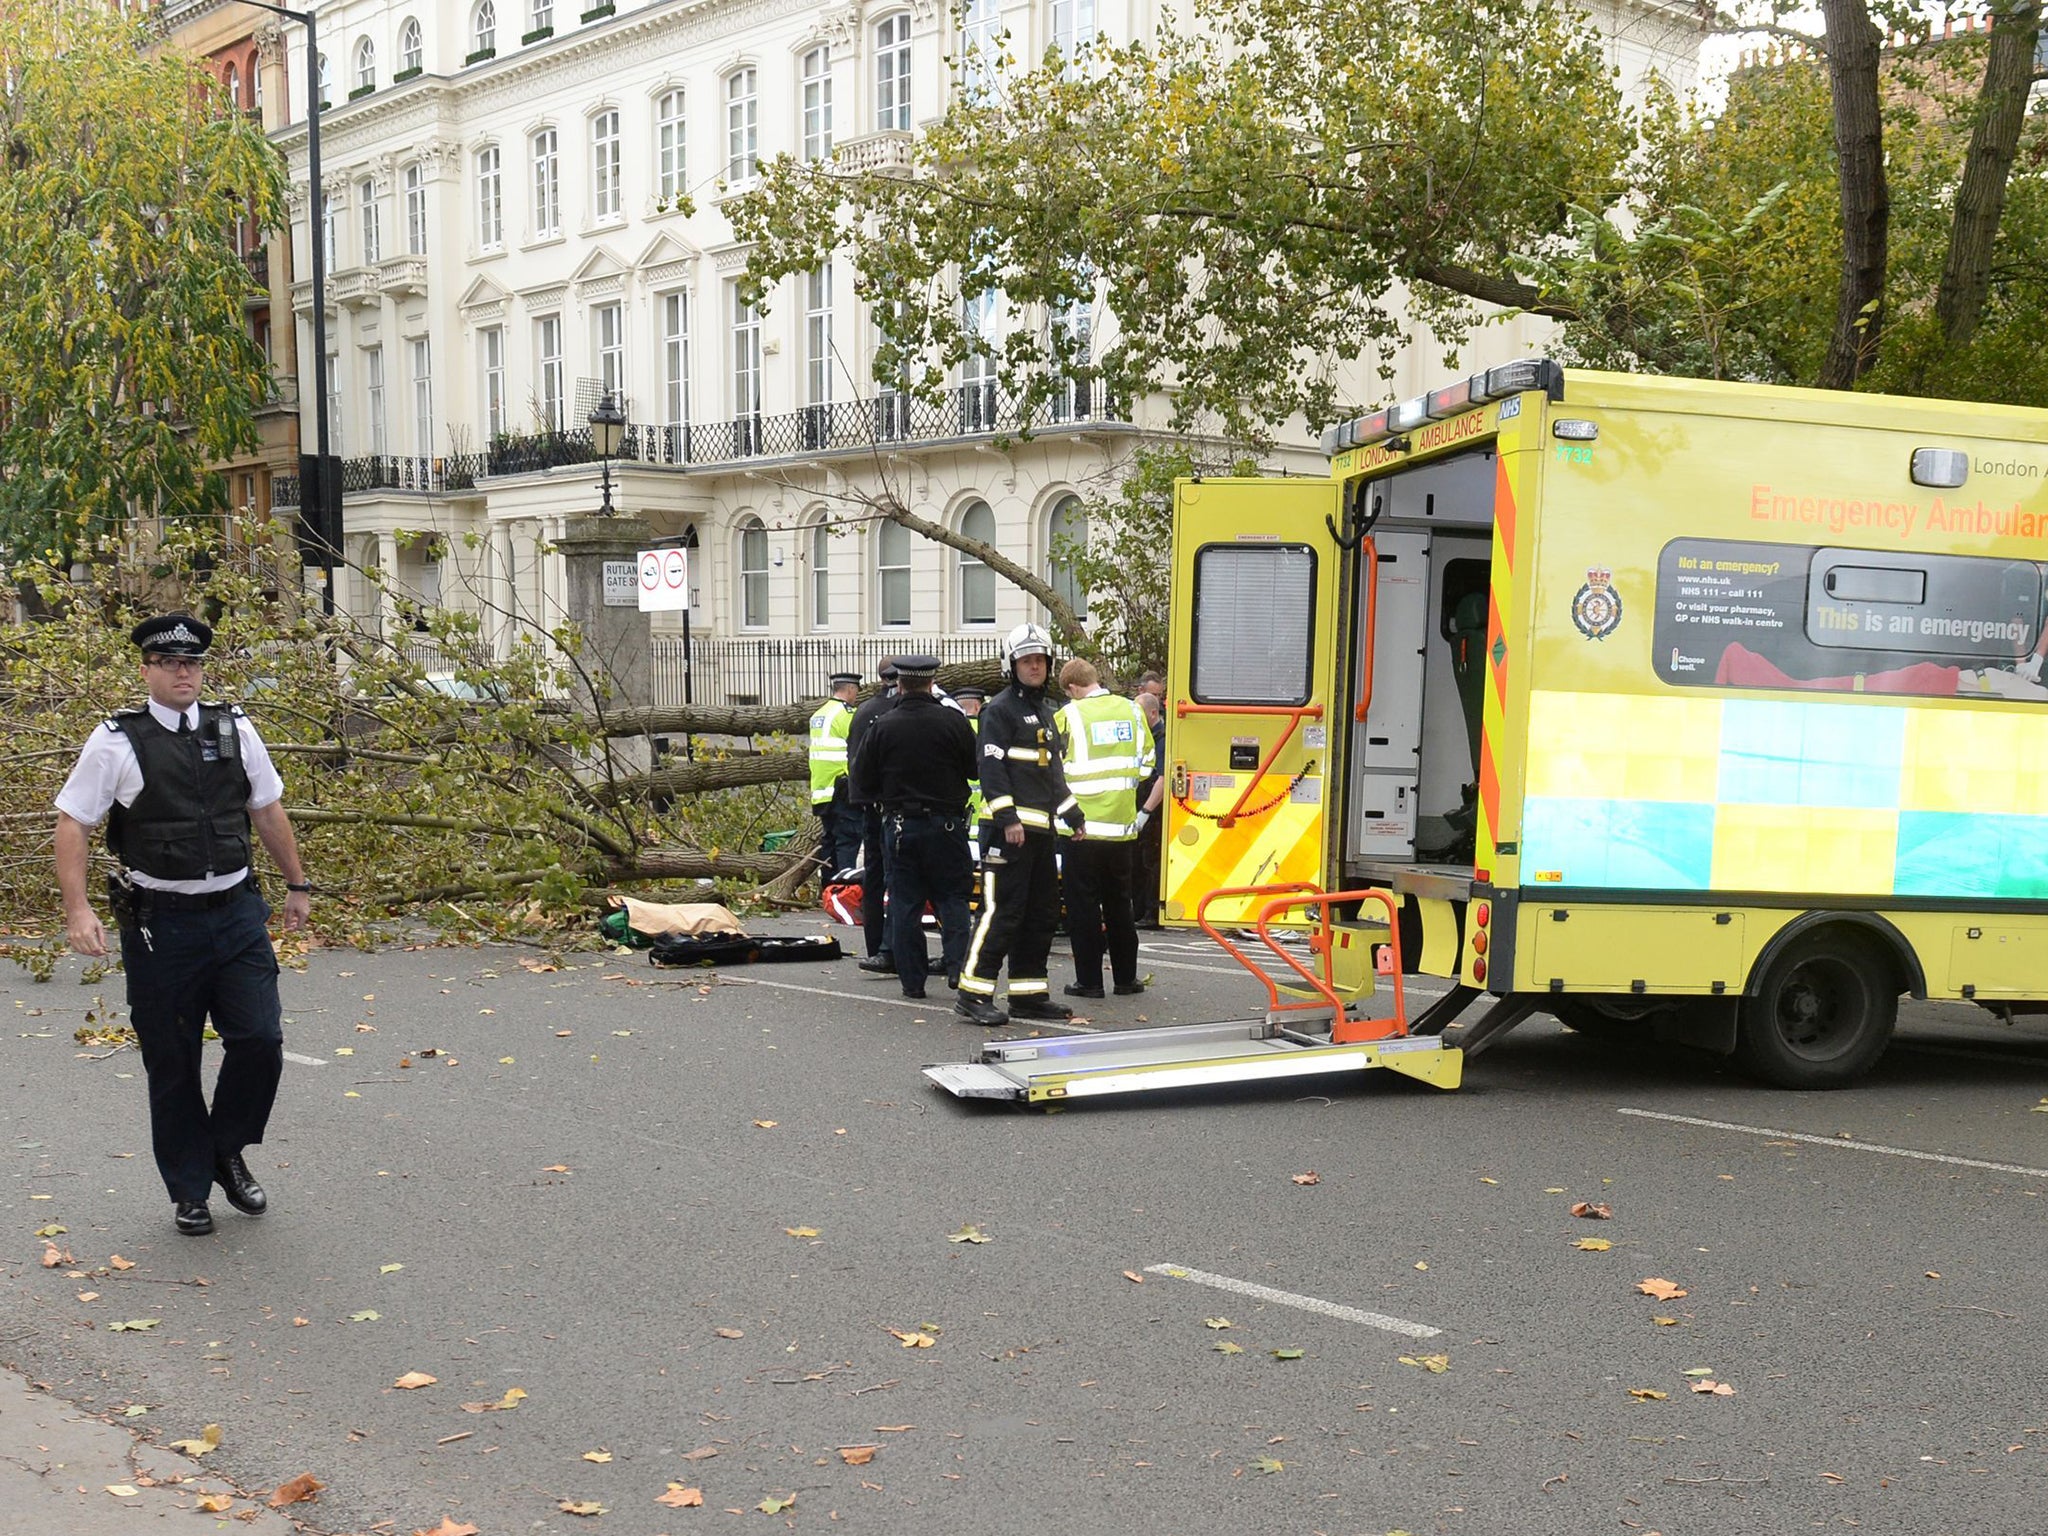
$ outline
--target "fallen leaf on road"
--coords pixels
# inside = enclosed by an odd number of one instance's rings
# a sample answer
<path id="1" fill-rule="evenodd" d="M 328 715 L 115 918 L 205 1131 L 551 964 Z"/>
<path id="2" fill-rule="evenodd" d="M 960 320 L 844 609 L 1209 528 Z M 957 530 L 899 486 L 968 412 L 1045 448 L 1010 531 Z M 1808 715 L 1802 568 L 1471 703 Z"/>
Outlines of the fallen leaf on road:
<path id="1" fill-rule="evenodd" d="M 230 1510 L 234 1502 L 234 1495 L 226 1493 L 200 1494 L 196 1500 L 196 1506 L 201 1512 L 218 1513 Z M 435 1532 L 428 1535 L 435 1536 Z"/>
<path id="2" fill-rule="evenodd" d="M 109 1264 L 112 1269 L 118 1271 L 126 1271 L 136 1267 L 135 1263 L 124 1258 L 117 1253 L 109 1257 Z"/>
<path id="3" fill-rule="evenodd" d="M 614 1458 L 611 1452 L 599 1450 L 584 1452 L 581 1459 L 596 1464 L 606 1464 L 611 1462 Z"/>
<path id="4" fill-rule="evenodd" d="M 61 1225 L 52 1224 L 37 1230 L 34 1235 L 39 1238 L 47 1239 L 66 1234 L 68 1229 Z"/>
<path id="5" fill-rule="evenodd" d="M 875 1433 L 902 1433 L 912 1431 L 917 1427 L 913 1424 L 875 1426 Z"/>
<path id="6" fill-rule="evenodd" d="M 1268 1352 L 1275 1358 L 1284 1361 L 1293 1361 L 1303 1359 L 1304 1351 L 1299 1348 L 1277 1348 Z"/>
<path id="7" fill-rule="evenodd" d="M 272 1493 L 267 1502 L 270 1508 L 282 1508 L 294 1503 L 312 1500 L 325 1485 L 309 1473 L 302 1473 L 281 1485 Z"/>
<path id="8" fill-rule="evenodd" d="M 1635 1287 L 1641 1293 L 1662 1300 L 1674 1300 L 1690 1294 L 1683 1288 L 1677 1286 L 1667 1279 L 1653 1278 L 1644 1279 Z"/>
<path id="9" fill-rule="evenodd" d="M 542 1171 L 553 1173 L 568 1173 L 572 1171 L 569 1166 L 557 1164 L 544 1167 Z"/>
<path id="10" fill-rule="evenodd" d="M 497 1402 L 468 1402 L 460 1405 L 464 1412 L 479 1413 L 510 1410 L 516 1408 L 528 1395 L 522 1388 L 512 1387 Z"/>
<path id="11" fill-rule="evenodd" d="M 1449 1368 L 1448 1356 L 1443 1353 L 1418 1357 L 1410 1356 L 1397 1357 L 1401 1363 L 1424 1370 L 1433 1374 L 1444 1374 Z"/>
<path id="12" fill-rule="evenodd" d="M 701 1489 L 671 1482 L 665 1493 L 656 1497 L 655 1502 L 673 1508 L 700 1507 L 704 1504 Z"/>
<path id="13" fill-rule="evenodd" d="M 1320 1174 L 1312 1170 L 1292 1175 L 1291 1182 L 1300 1186 L 1310 1186 L 1318 1184 L 1320 1180 Z"/>
<path id="14" fill-rule="evenodd" d="M 1284 1469 L 1285 1463 L 1279 1460 L 1268 1457 L 1260 1457 L 1253 1464 L 1259 1472 L 1266 1475 L 1277 1474 Z"/>
<path id="15" fill-rule="evenodd" d="M 1243 1346 L 1230 1341 L 1219 1341 L 1213 1347 L 1214 1351 L 1230 1355 L 1243 1353 Z"/>
<path id="16" fill-rule="evenodd" d="M 713 1458 L 720 1454 L 715 1446 L 706 1445 L 697 1448 L 683 1455 L 680 1459 L 687 1461 L 699 1461 Z"/>
<path id="17" fill-rule="evenodd" d="M 1132 1282 L 1138 1284 L 1144 1283 L 1144 1277 L 1140 1274 L 1131 1270 L 1122 1271 L 1123 1277 Z"/>
<path id="18" fill-rule="evenodd" d="M 982 1231 L 977 1224 L 967 1223 L 958 1231 L 948 1235 L 947 1241 L 951 1243 L 966 1243 L 979 1244 L 991 1241 L 990 1237 Z"/>
<path id="19" fill-rule="evenodd" d="M 1702 1379 L 1692 1383 L 1692 1391 L 1697 1393 L 1728 1396 L 1735 1395 L 1736 1390 L 1732 1385 L 1708 1379 Z"/>
<path id="20" fill-rule="evenodd" d="M 130 1498 L 139 1496 L 139 1489 L 129 1485 L 105 1485 L 105 1491 L 118 1498 Z"/>
<path id="21" fill-rule="evenodd" d="M 607 1512 L 606 1507 L 594 1500 L 578 1501 L 562 1500 L 557 1507 L 564 1512 L 583 1517 L 595 1517 Z"/>
<path id="22" fill-rule="evenodd" d="M 203 1456 L 218 1448 L 221 1441 L 221 1427 L 218 1423 L 205 1425 L 199 1438 L 171 1441 L 171 1448 L 191 1457 Z"/>
<path id="23" fill-rule="evenodd" d="M 780 1123 L 774 1120 L 758 1119 L 752 1122 L 757 1128 L 768 1129 L 774 1128 Z"/>
<path id="24" fill-rule="evenodd" d="M 143 1331 L 157 1327 L 162 1319 L 148 1318 L 116 1322 L 109 1325 L 109 1331 Z"/>
<path id="25" fill-rule="evenodd" d="M 1684 1370 L 1682 1374 L 1690 1378 L 1699 1378 L 1712 1376 L 1714 1368 L 1708 1367 L 1702 1368 L 1692 1368 Z"/>
<path id="26" fill-rule="evenodd" d="M 372 1322 L 380 1320 L 381 1314 L 373 1309 L 365 1309 L 349 1315 L 348 1322 Z"/>
<path id="27" fill-rule="evenodd" d="M 910 1331 L 890 1329 L 889 1332 L 900 1341 L 903 1348 L 932 1348 L 936 1341 L 932 1336 L 920 1331 Z"/>
<path id="28" fill-rule="evenodd" d="M 1228 1329 L 1234 1326 L 1228 1318 L 1220 1317 L 1204 1318 L 1204 1326 L 1214 1330 Z"/>
<path id="29" fill-rule="evenodd" d="M 430 1530 L 415 1530 L 414 1536 L 479 1536 L 479 1528 L 473 1524 L 455 1522 L 452 1517 L 444 1516 L 440 1525 Z"/>
<path id="30" fill-rule="evenodd" d="M 135 1417 L 146 1415 L 150 1410 L 145 1404 L 130 1404 L 121 1411 L 125 1417 Z"/>
<path id="31" fill-rule="evenodd" d="M 1674 1326 L 1679 1323 L 1679 1319 L 1672 1317 L 1667 1317 L 1658 1316 L 1651 1319 L 1656 1326 Z"/>
<path id="32" fill-rule="evenodd" d="M 413 1390 L 437 1383 L 438 1378 L 420 1371 L 409 1371 L 394 1381 L 394 1388 L 405 1390 Z"/>
<path id="33" fill-rule="evenodd" d="M 1570 1214 L 1576 1217 L 1591 1219 L 1611 1219 L 1613 1213 L 1610 1204 L 1581 1201 L 1573 1204 L 1570 1208 Z"/>
<path id="34" fill-rule="evenodd" d="M 401 1263 L 394 1262 L 380 1266 L 380 1274 L 388 1274 L 402 1270 L 405 1266 Z"/>
<path id="35" fill-rule="evenodd" d="M 82 1303 L 89 1303 L 99 1299 L 99 1293 L 95 1291 L 86 1291 L 77 1293 L 77 1300 Z"/>
<path id="36" fill-rule="evenodd" d="M 46 1241 L 45 1250 L 40 1258 L 43 1267 L 52 1268 L 75 1263 L 73 1256 L 67 1251 L 60 1249 Z"/>
<path id="37" fill-rule="evenodd" d="M 778 1498 L 772 1495 L 765 1497 L 756 1507 L 761 1513 L 774 1514 L 782 1512 L 793 1506 L 796 1501 L 795 1493 L 785 1498 Z"/>
<path id="38" fill-rule="evenodd" d="M 1660 1401 L 1668 1399 L 1668 1394 L 1657 1389 L 1641 1388 L 1632 1388 L 1627 1390 L 1630 1397 L 1642 1400 L 1655 1400 Z"/>
<path id="39" fill-rule="evenodd" d="M 784 1229 L 789 1237 L 801 1239 L 815 1238 L 819 1236 L 819 1229 L 811 1227 L 793 1227 Z"/>
<path id="40" fill-rule="evenodd" d="M 852 1466 L 866 1465 L 871 1462 L 880 1448 L 877 1444 L 840 1447 L 838 1453 L 843 1463 Z"/>
<path id="41" fill-rule="evenodd" d="M 1610 1240 L 1595 1238 L 1583 1238 L 1575 1241 L 1573 1245 L 1577 1250 L 1601 1252 L 1610 1250 L 1613 1245 Z"/>
<path id="42" fill-rule="evenodd" d="M 744 1337 L 743 1331 L 735 1328 L 721 1327 L 714 1330 L 717 1337 L 729 1339 L 739 1339 Z"/>

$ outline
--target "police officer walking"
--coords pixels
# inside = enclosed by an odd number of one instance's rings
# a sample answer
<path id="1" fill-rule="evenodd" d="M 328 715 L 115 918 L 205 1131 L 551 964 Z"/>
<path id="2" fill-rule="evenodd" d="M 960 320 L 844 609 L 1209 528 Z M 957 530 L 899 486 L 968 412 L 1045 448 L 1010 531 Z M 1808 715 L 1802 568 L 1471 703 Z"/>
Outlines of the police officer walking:
<path id="1" fill-rule="evenodd" d="M 855 772 L 861 797 L 880 806 L 887 846 L 887 905 L 892 954 L 903 995 L 923 999 L 930 964 L 921 920 L 928 902 L 937 911 L 942 941 L 942 965 L 949 985 L 957 986 L 968 940 L 968 889 L 972 877 L 967 805 L 976 769 L 975 731 L 963 714 L 940 703 L 932 690 L 939 659 L 931 656 L 905 656 L 896 661 L 900 697 L 895 707 L 877 718 L 865 736 Z"/>
<path id="2" fill-rule="evenodd" d="M 285 928 L 300 929 L 309 919 L 311 891 L 281 799 L 283 787 L 267 749 L 239 708 L 200 702 L 201 674 L 213 631 L 204 621 L 181 611 L 146 620 L 132 630 L 149 696 L 147 706 L 120 711 L 93 734 L 57 798 L 56 863 L 70 947 L 93 958 L 107 953 L 106 932 L 86 893 L 91 829 L 108 817 L 108 846 L 122 867 L 107 883 L 119 930 L 131 1014 L 148 1080 L 153 1149 L 181 1233 L 200 1236 L 215 1230 L 208 1198 L 216 1182 L 235 1209 L 255 1217 L 267 1210 L 267 1197 L 248 1169 L 242 1151 L 262 1141 L 282 1072 L 283 1049 L 277 961 L 264 925 L 270 913 L 250 871 L 251 825 L 286 881 Z M 202 1080 L 203 1029 L 209 1018 L 225 1049 L 210 1109 Z"/>
<path id="3" fill-rule="evenodd" d="M 1053 711 L 1044 694 L 1052 656 L 1051 636 L 1034 623 L 1013 628 L 1003 647 L 1009 685 L 986 704 L 979 717 L 980 775 L 987 815 L 980 828 L 984 867 L 981 912 L 961 979 L 955 1012 L 976 1023 L 996 1027 L 1012 1017 L 1057 1020 L 1071 1017 L 1071 1010 L 1049 999 L 1046 966 L 1059 909 L 1055 821 L 1065 821 L 1076 839 L 1086 838 L 1083 814 L 1063 775 L 1060 742 Z M 1007 960 L 1010 972 L 1007 1014 L 994 1004 L 995 984 Z"/>
<path id="4" fill-rule="evenodd" d="M 829 676 L 831 695 L 809 721 L 809 766 L 812 807 L 822 826 L 818 858 L 826 879 L 854 865 L 860 857 L 860 821 L 848 802 L 848 738 L 860 679 L 858 674 L 841 672 Z"/>
<path id="5" fill-rule="evenodd" d="M 1150 726 L 1138 705 L 1102 689 L 1095 666 L 1077 657 L 1061 667 L 1060 682 L 1069 699 L 1057 717 L 1064 748 L 1066 779 L 1084 814 L 1087 839 L 1065 848 L 1062 872 L 1067 924 L 1077 978 L 1063 989 L 1068 996 L 1096 999 L 1104 997 L 1102 969 L 1106 950 L 1116 995 L 1134 995 L 1145 990 L 1137 978 L 1138 943 L 1131 900 L 1135 844 L 1159 798 Z M 1139 808 L 1139 785 L 1151 783 L 1151 803 Z"/>
<path id="6" fill-rule="evenodd" d="M 886 852 L 880 803 L 866 801 L 854 780 L 849 780 L 849 803 L 861 816 L 861 865 L 863 870 L 861 912 L 864 935 L 864 956 L 858 963 L 861 970 L 876 974 L 894 974 L 895 965 L 885 924 Z M 886 657 L 877 664 L 877 676 L 882 686 L 855 710 L 850 722 L 847 744 L 849 765 L 856 764 L 867 733 L 877 718 L 894 707 L 898 697 L 896 660 Z"/>

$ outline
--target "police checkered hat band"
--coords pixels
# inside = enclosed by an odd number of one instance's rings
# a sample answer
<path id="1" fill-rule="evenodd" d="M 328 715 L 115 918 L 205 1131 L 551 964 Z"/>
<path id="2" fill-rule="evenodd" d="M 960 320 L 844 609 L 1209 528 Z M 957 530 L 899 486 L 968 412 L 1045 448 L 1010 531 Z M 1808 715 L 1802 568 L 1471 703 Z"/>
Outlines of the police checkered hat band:
<path id="1" fill-rule="evenodd" d="M 173 612 L 142 621 L 131 630 L 130 640 L 146 655 L 154 654 L 192 657 L 203 657 L 210 647 L 214 632 L 209 624 L 189 613 Z"/>

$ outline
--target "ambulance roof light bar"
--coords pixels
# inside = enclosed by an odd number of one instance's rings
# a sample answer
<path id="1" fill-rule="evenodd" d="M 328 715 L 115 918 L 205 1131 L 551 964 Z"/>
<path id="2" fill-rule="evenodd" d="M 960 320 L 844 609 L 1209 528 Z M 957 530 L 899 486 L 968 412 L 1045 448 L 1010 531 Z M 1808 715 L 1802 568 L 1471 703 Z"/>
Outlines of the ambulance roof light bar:
<path id="1" fill-rule="evenodd" d="M 1548 359 L 1523 359 L 1477 373 L 1462 381 L 1326 429 L 1319 440 L 1326 455 L 1331 456 L 1408 432 L 1429 421 L 1447 418 L 1473 406 L 1542 388 L 1554 399 L 1562 398 L 1563 368 Z"/>

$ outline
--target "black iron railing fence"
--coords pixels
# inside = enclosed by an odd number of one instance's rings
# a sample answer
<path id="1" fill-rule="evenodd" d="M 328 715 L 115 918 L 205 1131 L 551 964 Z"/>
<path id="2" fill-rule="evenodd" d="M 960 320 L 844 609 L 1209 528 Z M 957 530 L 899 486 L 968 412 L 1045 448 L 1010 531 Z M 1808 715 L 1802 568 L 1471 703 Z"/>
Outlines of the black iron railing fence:
<path id="1" fill-rule="evenodd" d="M 826 697 L 828 676 L 837 671 L 856 672 L 869 681 L 881 659 L 907 654 L 930 654 L 947 663 L 997 658 L 1001 648 L 998 634 L 934 637 L 907 633 L 901 636 L 857 636 L 786 639 L 740 637 L 693 640 L 687 648 L 679 637 L 655 637 L 650 654 L 653 702 L 660 707 L 684 704 L 684 676 L 689 674 L 692 703 L 779 706 Z"/>

